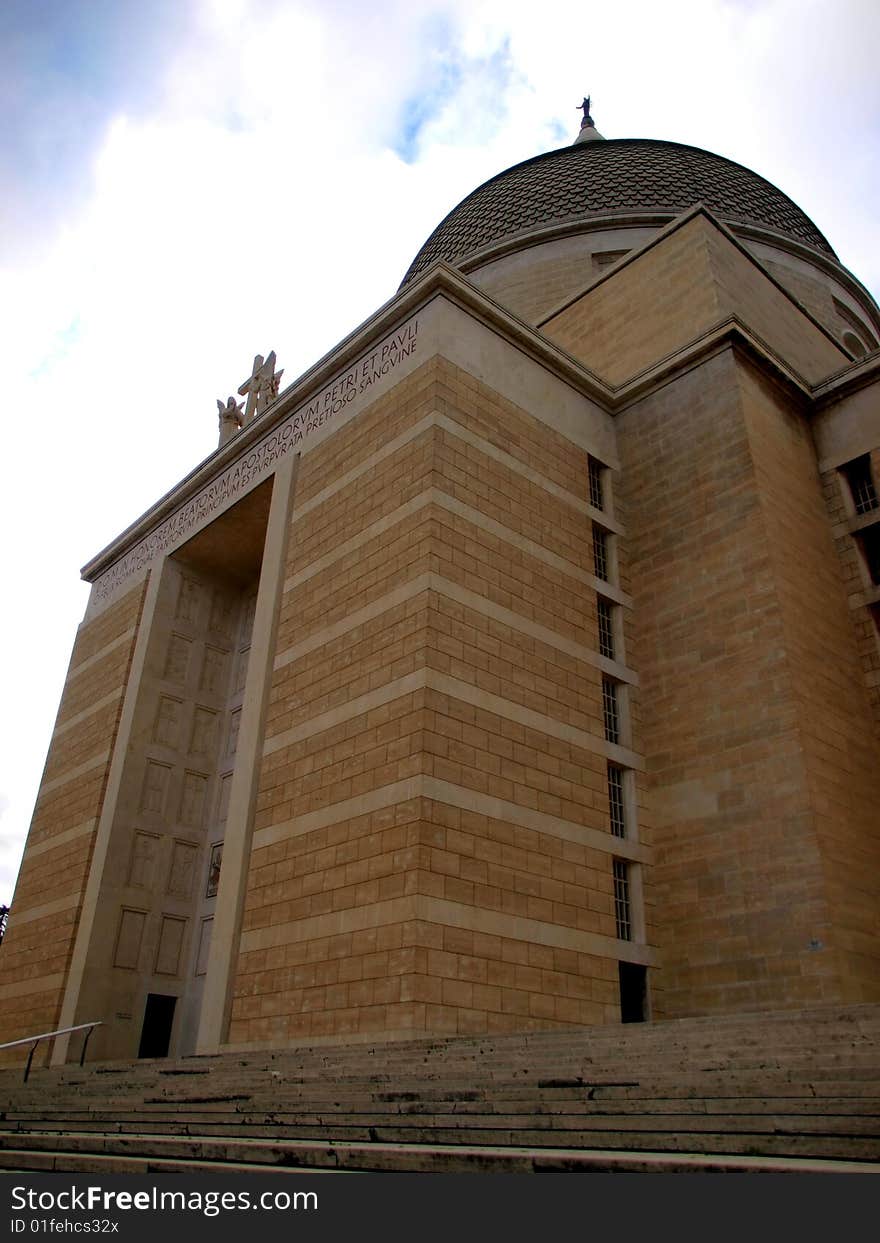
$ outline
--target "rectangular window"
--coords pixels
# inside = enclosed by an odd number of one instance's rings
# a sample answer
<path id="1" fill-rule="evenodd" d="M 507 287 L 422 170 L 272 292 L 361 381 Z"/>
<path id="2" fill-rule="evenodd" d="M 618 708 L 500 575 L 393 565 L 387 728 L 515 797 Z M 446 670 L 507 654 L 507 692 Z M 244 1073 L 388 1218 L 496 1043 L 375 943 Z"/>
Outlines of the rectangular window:
<path id="1" fill-rule="evenodd" d="M 614 642 L 612 605 L 600 596 L 597 601 L 598 643 L 600 654 L 610 659 L 614 659 L 615 655 Z"/>
<path id="2" fill-rule="evenodd" d="M 878 497 L 872 474 L 870 455 L 864 454 L 843 466 L 842 470 L 847 480 L 857 516 L 873 511 L 878 507 Z"/>
<path id="3" fill-rule="evenodd" d="M 616 858 L 613 862 L 613 872 L 616 930 L 616 934 L 619 940 L 632 940 L 632 929 L 628 863 Z"/>
<path id="4" fill-rule="evenodd" d="M 620 738 L 620 729 L 617 690 L 617 684 L 608 678 L 602 678 L 603 715 L 606 740 L 612 743 L 618 743 Z"/>
<path id="5" fill-rule="evenodd" d="M 594 272 L 601 271 L 615 263 L 628 253 L 626 250 L 614 250 L 616 251 L 594 252 L 591 257 L 593 270 Z"/>
<path id="6" fill-rule="evenodd" d="M 607 779 L 611 833 L 617 837 L 622 838 L 626 837 L 626 826 L 623 781 L 623 770 L 615 765 L 609 764 L 607 768 Z"/>
<path id="7" fill-rule="evenodd" d="M 880 585 L 880 525 L 874 525 L 862 531 L 859 537 L 871 582 L 876 585 Z"/>
<path id="8" fill-rule="evenodd" d="M 593 539 L 594 573 L 596 577 L 604 581 L 609 581 L 609 566 L 610 562 L 609 553 L 608 533 L 602 528 L 593 524 Z"/>
<path id="9" fill-rule="evenodd" d="M 603 495 L 603 479 L 604 467 L 596 460 L 591 455 L 588 459 L 589 489 L 589 501 L 593 507 L 600 510 L 604 510 Z"/>

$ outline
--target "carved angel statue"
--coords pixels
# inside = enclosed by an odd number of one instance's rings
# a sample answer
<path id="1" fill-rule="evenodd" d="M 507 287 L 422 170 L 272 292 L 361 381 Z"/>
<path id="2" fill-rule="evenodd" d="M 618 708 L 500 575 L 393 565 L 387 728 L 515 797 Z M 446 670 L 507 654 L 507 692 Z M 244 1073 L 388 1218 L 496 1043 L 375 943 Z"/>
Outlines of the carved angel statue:
<path id="1" fill-rule="evenodd" d="M 217 399 L 217 405 L 219 413 L 220 437 L 218 445 L 222 446 L 229 441 L 244 424 L 243 402 L 236 402 L 235 396 L 229 396 L 225 404 L 222 400 Z"/>

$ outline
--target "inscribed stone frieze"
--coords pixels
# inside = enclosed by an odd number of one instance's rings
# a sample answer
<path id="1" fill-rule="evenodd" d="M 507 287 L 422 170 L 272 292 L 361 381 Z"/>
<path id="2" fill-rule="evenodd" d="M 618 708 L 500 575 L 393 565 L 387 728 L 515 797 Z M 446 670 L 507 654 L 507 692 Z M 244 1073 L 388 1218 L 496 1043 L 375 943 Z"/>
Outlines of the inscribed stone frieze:
<path id="1" fill-rule="evenodd" d="M 305 440 L 345 411 L 351 412 L 354 403 L 379 383 L 404 359 L 416 352 L 419 321 L 414 318 L 385 338 L 327 385 L 321 392 L 273 429 L 147 535 L 94 581 L 91 607 L 97 607 L 119 589 L 121 585 L 159 556 L 182 544 L 222 509 L 245 494 L 271 473 L 289 452 L 300 450 Z M 180 605 L 187 613 L 190 602 L 184 601 Z"/>

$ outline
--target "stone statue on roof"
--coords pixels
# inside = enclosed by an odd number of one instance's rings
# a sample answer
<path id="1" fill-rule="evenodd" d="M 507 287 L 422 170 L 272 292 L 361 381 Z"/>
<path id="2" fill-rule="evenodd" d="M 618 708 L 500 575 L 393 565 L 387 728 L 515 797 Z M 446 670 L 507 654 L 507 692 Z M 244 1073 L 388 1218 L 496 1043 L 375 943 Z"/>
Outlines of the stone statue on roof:
<path id="1" fill-rule="evenodd" d="M 220 434 L 219 445 L 222 446 L 230 440 L 244 424 L 243 403 L 236 401 L 234 396 L 229 396 L 225 404 L 221 399 L 217 399 L 217 403 L 219 414 Z"/>

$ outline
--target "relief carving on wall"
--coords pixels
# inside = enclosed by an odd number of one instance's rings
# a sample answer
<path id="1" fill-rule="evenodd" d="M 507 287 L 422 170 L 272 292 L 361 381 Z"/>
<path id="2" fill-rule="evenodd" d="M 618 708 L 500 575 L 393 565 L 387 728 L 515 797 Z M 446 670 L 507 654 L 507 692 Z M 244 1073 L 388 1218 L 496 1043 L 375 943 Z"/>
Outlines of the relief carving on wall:
<path id="1" fill-rule="evenodd" d="M 130 886 L 150 888 L 154 880 L 156 860 L 158 852 L 160 839 L 158 835 L 140 832 L 136 832 L 133 837 L 128 876 L 128 882 Z"/>
<path id="2" fill-rule="evenodd" d="M 192 891 L 194 871 L 197 848 L 193 843 L 175 840 L 172 849 L 172 855 L 167 887 L 168 895 L 184 898 L 189 897 Z"/>
<path id="3" fill-rule="evenodd" d="M 190 827 L 201 828 L 203 821 L 208 779 L 207 775 L 187 770 L 184 774 L 179 815 L 180 822 Z"/>
<path id="4" fill-rule="evenodd" d="M 153 734 L 154 741 L 160 745 L 171 748 L 176 747 L 178 739 L 181 707 L 181 702 L 166 696 L 160 696 L 158 704 Z"/>
<path id="5" fill-rule="evenodd" d="M 137 970 L 147 913 L 140 909 L 122 908 L 120 918 L 113 961 L 114 966 L 133 970 Z"/>

